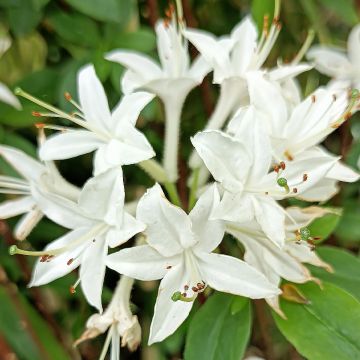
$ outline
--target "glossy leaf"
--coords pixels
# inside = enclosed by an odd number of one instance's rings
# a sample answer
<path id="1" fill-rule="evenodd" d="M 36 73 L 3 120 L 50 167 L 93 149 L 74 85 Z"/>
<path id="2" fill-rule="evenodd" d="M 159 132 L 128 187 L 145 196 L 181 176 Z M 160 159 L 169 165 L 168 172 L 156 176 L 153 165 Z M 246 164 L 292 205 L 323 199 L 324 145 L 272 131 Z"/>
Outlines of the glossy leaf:
<path id="1" fill-rule="evenodd" d="M 330 273 L 318 267 L 311 266 L 311 273 L 316 277 L 322 280 L 333 283 L 347 291 L 358 298 L 360 301 L 360 259 L 348 251 L 338 248 L 325 246 L 327 247 L 318 247 L 317 252 L 322 259 L 333 267 L 334 273 Z"/>
<path id="2" fill-rule="evenodd" d="M 237 360 L 243 357 L 250 336 L 251 322 L 250 304 L 248 299 L 227 294 L 221 293 L 214 293 L 194 316 L 189 326 L 185 348 L 185 360 L 213 360 L 218 359 Z"/>
<path id="3" fill-rule="evenodd" d="M 335 230 L 339 222 L 340 218 L 340 216 L 336 214 L 328 214 L 324 216 L 313 221 L 308 227 L 310 231 L 312 237 L 317 237 L 321 238 L 316 242 L 321 242 L 327 239 Z"/>
<path id="4" fill-rule="evenodd" d="M 283 319 L 274 312 L 273 315 L 278 327 L 282 333 L 295 347 L 299 353 L 309 360 L 341 360 L 356 359 L 360 358 L 360 304 L 358 300 L 348 293 L 332 284 L 325 283 L 322 291 L 317 284 L 311 283 L 298 286 L 311 303 L 308 305 L 298 304 L 282 300 L 281 307 L 288 320 Z"/>
<path id="5" fill-rule="evenodd" d="M 360 208 L 358 199 L 349 199 L 345 204 L 344 208 L 343 215 L 335 232 L 336 236 L 342 241 L 355 242 L 360 242 Z"/>

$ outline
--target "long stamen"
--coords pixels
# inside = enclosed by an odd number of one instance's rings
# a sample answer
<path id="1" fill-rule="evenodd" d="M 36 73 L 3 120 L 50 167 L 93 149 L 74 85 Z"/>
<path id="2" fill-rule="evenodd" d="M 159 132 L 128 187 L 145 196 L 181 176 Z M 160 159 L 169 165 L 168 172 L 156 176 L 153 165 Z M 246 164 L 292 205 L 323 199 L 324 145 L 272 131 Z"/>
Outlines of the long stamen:
<path id="1" fill-rule="evenodd" d="M 90 239 L 100 235 L 107 229 L 108 225 L 102 223 L 90 229 L 90 231 L 85 234 L 69 244 L 69 245 L 55 249 L 40 251 L 32 251 L 20 249 L 15 245 L 12 245 L 9 249 L 9 254 L 12 255 L 18 254 L 23 255 L 34 256 L 38 257 L 49 256 L 54 256 L 59 255 L 74 248 L 75 247 Z"/>
<path id="2" fill-rule="evenodd" d="M 51 114 L 46 114 L 47 117 L 51 116 L 52 117 L 60 117 L 69 120 L 74 123 L 97 134 L 100 137 L 107 140 L 109 137 L 99 129 L 95 128 L 88 122 L 71 115 L 39 99 L 38 99 L 24 91 L 20 88 L 16 88 L 14 92 L 16 95 L 21 96 L 36 104 L 41 106 L 51 112 Z M 35 116 L 43 116 L 40 112 Z"/>
<path id="3" fill-rule="evenodd" d="M 297 54 L 292 61 L 293 66 L 294 65 L 298 63 L 299 63 L 306 53 L 311 45 L 313 41 L 315 36 L 315 32 L 313 29 L 309 29 L 307 36 L 302 46 Z"/>

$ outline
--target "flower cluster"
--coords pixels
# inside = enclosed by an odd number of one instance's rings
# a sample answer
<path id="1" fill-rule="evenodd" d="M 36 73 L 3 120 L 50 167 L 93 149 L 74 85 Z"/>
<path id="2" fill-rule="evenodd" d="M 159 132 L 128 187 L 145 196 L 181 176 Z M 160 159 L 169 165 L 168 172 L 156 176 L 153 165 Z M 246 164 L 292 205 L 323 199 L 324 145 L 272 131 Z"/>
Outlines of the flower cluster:
<path id="1" fill-rule="evenodd" d="M 9 253 L 37 256 L 30 286 L 44 285 L 79 268 L 78 281 L 70 288 L 73 293 L 79 283 L 88 302 L 99 311 L 89 319 L 82 341 L 108 331 L 103 356 L 112 340 L 113 358 L 118 358 L 120 344 L 134 350 L 141 341 L 141 331 L 137 317 L 130 312 L 129 301 L 134 279 L 144 281 L 161 280 L 150 330 L 149 344 L 161 341 L 174 332 L 187 317 L 196 298 L 208 293 L 208 288 L 256 299 L 263 298 L 283 317 L 278 300 L 281 278 L 297 283 L 315 280 L 303 262 L 330 269 L 313 251 L 316 234 L 309 234 L 308 223 L 334 210 L 313 205 L 306 207 L 288 206 L 290 197 L 314 203 L 326 201 L 338 192 L 338 181 L 355 182 L 360 175 L 341 162 L 340 158 L 319 145 L 357 110 L 358 102 L 356 63 L 359 45 L 359 28 L 354 29 L 349 38 L 349 59 L 333 50 L 312 48 L 307 56 L 315 63 L 298 63 L 307 49 L 303 48 L 293 62 L 268 69 L 263 66 L 280 32 L 278 1 L 270 28 L 266 19 L 261 37 L 249 15 L 237 25 L 230 35 L 219 38 L 200 30 L 186 28 L 179 9 L 177 18 L 172 11 L 169 19 L 159 21 L 155 26 L 160 64 L 141 54 L 120 49 L 107 54 L 105 59 L 122 64 L 126 69 L 121 81 L 124 96 L 111 112 L 102 84 L 91 64 L 81 68 L 77 78 L 79 104 L 66 92 L 65 97 L 74 107 L 74 113 L 64 112 L 18 89 L 15 93 L 47 109 L 44 113 L 35 112 L 33 116 L 65 119 L 76 127 L 39 123 L 39 161 L 11 147 L 0 146 L 0 154 L 19 173 L 20 177 L 0 176 L 1 193 L 19 195 L 0 205 L 0 217 L 4 219 L 24 213 L 15 230 L 15 238 L 23 241 L 44 216 L 70 230 L 40 251 L 31 251 L 12 246 Z M 188 93 L 213 71 L 213 83 L 221 86 L 218 103 L 204 130 L 190 138 L 195 150 L 189 158 L 191 195 L 188 209 L 182 208 L 176 189 L 179 133 L 182 108 Z M 149 140 L 136 127 L 139 114 L 156 97 L 160 98 L 165 108 L 165 131 L 163 161 L 159 162 Z M 80 189 L 67 182 L 58 171 L 54 161 L 76 157 L 93 151 L 93 175 Z M 139 165 L 156 183 L 139 199 L 126 203 L 122 166 Z M 300 73 L 312 68 L 315 64 L 319 70 L 335 77 L 330 85 L 319 88 L 303 99 L 295 78 Z M 107 267 L 122 275 L 111 302 L 104 312 L 101 297 Z M 245 249 L 244 260 L 225 254 L 220 246 L 226 233 L 232 235 Z M 187 42 L 194 45 L 200 54 L 191 64 Z M 135 236 L 137 240 L 134 246 L 118 247 Z M 56 130 L 48 138 L 45 129 Z"/>

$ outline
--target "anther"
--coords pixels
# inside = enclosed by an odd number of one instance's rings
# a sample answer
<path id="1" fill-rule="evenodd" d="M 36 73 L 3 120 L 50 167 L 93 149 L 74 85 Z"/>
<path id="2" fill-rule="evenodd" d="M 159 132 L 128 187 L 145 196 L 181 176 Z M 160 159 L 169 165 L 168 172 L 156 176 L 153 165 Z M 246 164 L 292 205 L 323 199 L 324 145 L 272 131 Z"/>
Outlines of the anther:
<path id="1" fill-rule="evenodd" d="M 305 241 L 309 240 L 309 239 L 311 235 L 311 234 L 309 229 L 305 227 L 305 228 L 300 229 L 300 235 L 301 239 Z"/>
<path id="2" fill-rule="evenodd" d="M 293 192 L 296 193 L 298 192 L 298 189 L 297 188 L 293 188 Z"/>
<path id="3" fill-rule="evenodd" d="M 186 286 L 185 284 L 184 289 L 186 292 L 189 288 L 189 286 L 187 285 Z"/>
<path id="4" fill-rule="evenodd" d="M 333 101 L 336 101 L 337 99 L 337 98 L 336 94 L 332 94 Z"/>
<path id="5" fill-rule="evenodd" d="M 68 260 L 67 263 L 68 266 L 72 264 L 74 260 L 73 258 L 72 258 Z"/>
<path id="6" fill-rule="evenodd" d="M 43 129 L 45 127 L 45 123 L 35 123 L 34 126 L 38 129 Z"/>
<path id="7" fill-rule="evenodd" d="M 303 174 L 303 180 L 304 182 L 308 180 L 308 176 L 305 172 L 305 174 Z"/>
<path id="8" fill-rule="evenodd" d="M 67 101 L 71 101 L 72 99 L 72 97 L 70 93 L 69 92 L 65 92 L 64 95 L 64 96 Z"/>
<path id="9" fill-rule="evenodd" d="M 75 294 L 76 292 L 76 290 L 74 286 L 70 286 L 69 290 L 70 292 L 70 294 Z"/>
<path id="10" fill-rule="evenodd" d="M 311 95 L 311 99 L 312 103 L 315 103 L 316 101 L 316 97 L 313 93 L 313 95 Z"/>
<path id="11" fill-rule="evenodd" d="M 285 151 L 284 154 L 286 158 L 290 161 L 292 161 L 294 159 L 292 155 L 287 151 Z"/>
<path id="12" fill-rule="evenodd" d="M 281 168 L 277 165 L 276 164 L 273 168 L 276 173 L 278 173 L 280 169 Z"/>
<path id="13" fill-rule="evenodd" d="M 167 269 L 171 269 L 173 267 L 170 265 L 165 268 Z"/>
<path id="14" fill-rule="evenodd" d="M 192 288 L 193 293 L 194 292 L 198 292 L 198 288 L 194 286 Z"/>
<path id="15" fill-rule="evenodd" d="M 42 117 L 42 114 L 40 112 L 36 111 L 32 111 L 32 116 L 37 117 Z"/>
<path id="16" fill-rule="evenodd" d="M 285 170 L 286 167 L 285 162 L 281 161 L 280 164 L 279 164 L 282 170 Z"/>

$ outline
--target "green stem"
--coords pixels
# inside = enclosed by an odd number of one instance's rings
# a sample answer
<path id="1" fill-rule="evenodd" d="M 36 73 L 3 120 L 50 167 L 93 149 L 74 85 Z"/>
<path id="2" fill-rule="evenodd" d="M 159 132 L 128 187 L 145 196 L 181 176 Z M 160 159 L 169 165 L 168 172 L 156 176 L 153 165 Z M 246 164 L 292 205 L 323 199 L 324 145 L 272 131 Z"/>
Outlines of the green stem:
<path id="1" fill-rule="evenodd" d="M 165 188 L 168 194 L 171 201 L 174 205 L 179 206 L 181 207 L 181 203 L 179 195 L 176 187 L 174 183 L 169 182 L 165 182 L 164 185 Z"/>
<path id="2" fill-rule="evenodd" d="M 159 164 L 156 160 L 152 159 L 144 161 L 143 161 L 137 164 L 143 170 L 156 181 L 161 184 L 168 182 L 169 182 L 167 175 L 164 169 L 161 164 Z"/>
<path id="3" fill-rule="evenodd" d="M 189 203 L 189 211 L 193 208 L 196 202 L 196 192 L 197 194 L 199 176 L 200 168 L 195 168 L 192 175 L 193 179 L 190 190 Z"/>

